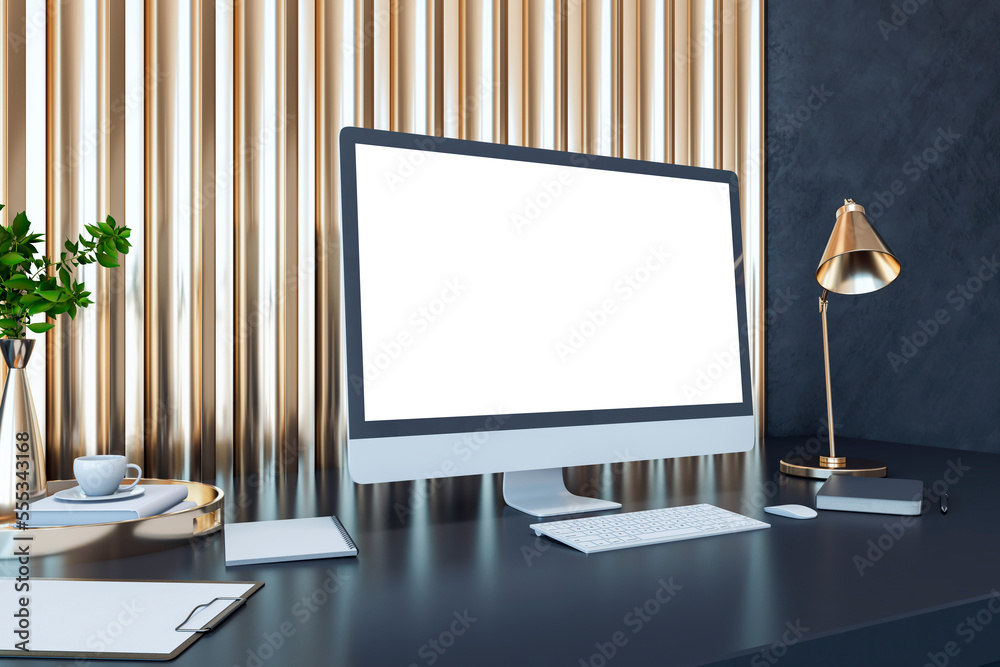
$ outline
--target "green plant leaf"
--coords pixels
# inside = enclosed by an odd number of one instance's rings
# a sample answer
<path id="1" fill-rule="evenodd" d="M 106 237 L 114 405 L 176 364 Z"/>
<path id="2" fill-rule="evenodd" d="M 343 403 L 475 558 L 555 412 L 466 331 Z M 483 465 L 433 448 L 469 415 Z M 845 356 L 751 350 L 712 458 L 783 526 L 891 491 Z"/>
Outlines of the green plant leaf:
<path id="1" fill-rule="evenodd" d="M 114 243 L 118 251 L 126 255 L 129 251 L 130 245 L 128 241 L 124 239 L 115 239 Z"/>
<path id="2" fill-rule="evenodd" d="M 36 323 L 28 325 L 28 329 L 35 333 L 43 333 L 53 328 L 55 324 L 45 322 L 47 323 Z"/>
<path id="3" fill-rule="evenodd" d="M 52 302 L 41 300 L 39 302 L 31 304 L 28 308 L 27 313 L 30 317 L 41 313 L 47 312 L 52 306 Z"/>
<path id="4" fill-rule="evenodd" d="M 96 256 L 97 261 L 103 266 L 107 268 L 114 268 L 119 266 L 112 257 L 102 252 L 98 252 Z"/>
<path id="5" fill-rule="evenodd" d="M 68 308 L 67 312 L 71 318 L 71 319 L 75 319 L 75 317 L 77 313 L 77 308 L 76 304 L 70 304 L 69 308 Z"/>
<path id="6" fill-rule="evenodd" d="M 120 233 L 120 237 L 125 238 L 129 238 L 131 232 L 130 228 L 124 227 Z"/>
<path id="7" fill-rule="evenodd" d="M 63 298 L 63 294 L 62 290 L 54 289 L 47 289 L 41 290 L 36 290 L 37 294 L 50 302 L 59 302 Z"/>
<path id="8" fill-rule="evenodd" d="M 16 325 L 14 320 L 6 318 L 0 320 L 0 328 L 14 328 Z"/>
<path id="9" fill-rule="evenodd" d="M 87 224 L 89 225 L 85 225 L 85 229 L 91 234 L 91 236 L 97 237 L 101 236 L 100 230 L 96 226 Z"/>
<path id="10" fill-rule="evenodd" d="M 17 264 L 25 260 L 24 256 L 18 253 L 14 252 L 9 252 L 0 257 L 0 263 L 4 264 L 9 266 Z"/>
<path id="11" fill-rule="evenodd" d="M 24 275 L 17 275 L 1 283 L 3 286 L 15 290 L 30 290 L 34 287 L 35 283 Z"/>
<path id="12" fill-rule="evenodd" d="M 53 304 L 47 311 L 50 316 L 55 316 L 64 313 L 68 310 L 70 304 L 67 302 Z"/>
<path id="13" fill-rule="evenodd" d="M 100 230 L 107 234 L 114 234 L 114 228 L 106 222 L 98 222 L 97 224 Z"/>
<path id="14" fill-rule="evenodd" d="M 71 277 L 68 271 L 64 268 L 60 268 L 58 274 L 59 272 L 59 277 L 61 282 L 65 285 L 71 285 Z"/>
<path id="15" fill-rule="evenodd" d="M 30 228 L 30 222 L 26 216 L 26 212 L 22 211 L 16 215 L 11 225 L 14 235 L 18 237 L 24 236 Z"/>

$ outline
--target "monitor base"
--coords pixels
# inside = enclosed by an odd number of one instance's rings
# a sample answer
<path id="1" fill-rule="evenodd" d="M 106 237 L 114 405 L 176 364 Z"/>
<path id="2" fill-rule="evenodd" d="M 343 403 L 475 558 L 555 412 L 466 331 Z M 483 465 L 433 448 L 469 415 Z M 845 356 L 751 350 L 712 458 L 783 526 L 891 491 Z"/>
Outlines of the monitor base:
<path id="1" fill-rule="evenodd" d="M 567 514 L 591 512 L 621 508 L 621 504 L 613 501 L 574 495 L 567 490 L 562 475 L 562 468 L 510 472 L 504 473 L 503 484 L 504 501 L 510 506 L 518 510 L 537 517 L 546 517 Z"/>

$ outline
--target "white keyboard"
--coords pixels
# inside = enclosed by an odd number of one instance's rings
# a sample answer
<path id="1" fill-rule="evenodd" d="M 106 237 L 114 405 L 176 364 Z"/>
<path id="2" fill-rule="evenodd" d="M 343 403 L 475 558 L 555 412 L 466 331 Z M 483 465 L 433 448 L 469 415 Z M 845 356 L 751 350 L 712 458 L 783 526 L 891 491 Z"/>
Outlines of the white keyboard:
<path id="1" fill-rule="evenodd" d="M 769 528 L 769 524 L 707 504 L 692 505 L 532 524 L 528 526 L 539 536 L 544 535 L 588 554 L 597 552 L 739 532 Z"/>

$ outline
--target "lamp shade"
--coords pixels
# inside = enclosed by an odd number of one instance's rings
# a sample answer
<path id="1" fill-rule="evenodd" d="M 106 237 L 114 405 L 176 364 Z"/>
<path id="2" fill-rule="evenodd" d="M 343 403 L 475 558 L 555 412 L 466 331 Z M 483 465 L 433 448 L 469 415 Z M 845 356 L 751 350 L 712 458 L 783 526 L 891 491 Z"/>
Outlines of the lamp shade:
<path id="1" fill-rule="evenodd" d="M 823 288 L 832 292 L 851 295 L 863 294 L 881 289 L 898 277 L 901 269 L 901 264 L 865 216 L 865 208 L 849 199 L 838 210 L 835 225 L 816 272 L 816 279 Z"/>

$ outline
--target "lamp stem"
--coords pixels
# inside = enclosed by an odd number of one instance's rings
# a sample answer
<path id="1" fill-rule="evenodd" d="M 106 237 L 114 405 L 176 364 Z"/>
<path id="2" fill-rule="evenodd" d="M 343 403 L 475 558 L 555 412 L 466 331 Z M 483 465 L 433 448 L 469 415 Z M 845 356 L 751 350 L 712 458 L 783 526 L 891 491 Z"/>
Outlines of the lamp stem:
<path id="1" fill-rule="evenodd" d="M 792 456 L 787 457 L 780 462 L 780 471 L 785 474 L 818 479 L 826 479 L 834 475 L 842 475 L 876 477 L 883 477 L 887 474 L 885 465 L 878 462 L 853 457 L 849 463 L 845 456 L 836 457 L 835 447 L 829 345 L 827 319 L 828 302 L 827 298 L 829 290 L 825 289 L 819 299 L 819 308 L 822 324 L 828 424 L 829 436 L 829 456 L 812 457 Z"/>
<path id="2" fill-rule="evenodd" d="M 819 299 L 819 309 L 821 314 L 823 338 L 826 391 L 828 422 L 830 445 L 830 452 L 829 459 L 836 460 L 832 403 L 831 380 L 827 323 L 827 310 L 828 302 L 827 298 L 828 290 L 825 289 Z"/>

